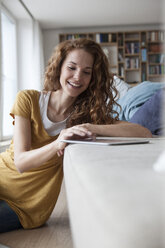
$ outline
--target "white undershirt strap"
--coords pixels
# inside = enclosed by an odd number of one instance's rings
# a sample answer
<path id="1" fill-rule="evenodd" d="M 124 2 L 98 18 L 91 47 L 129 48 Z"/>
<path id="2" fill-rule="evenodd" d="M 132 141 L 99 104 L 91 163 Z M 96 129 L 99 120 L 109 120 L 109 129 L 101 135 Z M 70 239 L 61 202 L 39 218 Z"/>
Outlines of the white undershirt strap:
<path id="1" fill-rule="evenodd" d="M 45 129 L 50 136 L 54 136 L 60 133 L 60 131 L 66 128 L 66 123 L 67 119 L 66 119 L 63 121 L 58 122 L 54 122 L 50 121 L 48 117 L 47 116 L 47 112 L 49 99 L 50 97 L 51 91 L 50 91 L 46 93 L 45 92 L 41 92 L 39 99 L 39 104 L 41 117 L 42 119 L 43 125 Z"/>

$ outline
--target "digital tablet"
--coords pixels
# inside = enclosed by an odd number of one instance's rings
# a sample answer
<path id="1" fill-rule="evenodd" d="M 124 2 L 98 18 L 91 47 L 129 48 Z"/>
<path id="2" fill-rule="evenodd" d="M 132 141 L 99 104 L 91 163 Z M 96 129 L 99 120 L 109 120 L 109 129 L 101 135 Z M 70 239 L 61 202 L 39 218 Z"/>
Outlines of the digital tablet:
<path id="1" fill-rule="evenodd" d="M 139 139 L 115 139 L 107 138 L 109 139 L 105 138 L 107 139 L 101 138 L 96 138 L 95 140 L 91 139 L 87 139 L 83 140 L 79 139 L 80 140 L 69 139 L 65 140 L 65 139 L 60 141 L 63 142 L 64 142 L 72 144 L 84 144 L 97 145 L 110 146 L 121 145 L 125 145 L 142 144 L 146 144 L 150 142 L 149 140 L 143 139 L 145 140 Z"/>

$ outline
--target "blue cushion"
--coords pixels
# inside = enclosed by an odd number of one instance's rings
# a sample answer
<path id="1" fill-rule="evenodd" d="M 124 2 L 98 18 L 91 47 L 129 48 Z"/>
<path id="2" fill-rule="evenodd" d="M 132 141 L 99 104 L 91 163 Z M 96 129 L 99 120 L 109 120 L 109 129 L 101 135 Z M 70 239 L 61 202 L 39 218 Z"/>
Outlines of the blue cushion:
<path id="1" fill-rule="evenodd" d="M 163 117 L 162 119 L 163 111 L 163 100 L 165 97 L 165 88 L 159 90 L 148 100 L 137 110 L 130 120 L 130 122 L 139 124 L 147 128 L 155 135 L 162 135 L 165 125 L 165 123 L 163 123 Z"/>

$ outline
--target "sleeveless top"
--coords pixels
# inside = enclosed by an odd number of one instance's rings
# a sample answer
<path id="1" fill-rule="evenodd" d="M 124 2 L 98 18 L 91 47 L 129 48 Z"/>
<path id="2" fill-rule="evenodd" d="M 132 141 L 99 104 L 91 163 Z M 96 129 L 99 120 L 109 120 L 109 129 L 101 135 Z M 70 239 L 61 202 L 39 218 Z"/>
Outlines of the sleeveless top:
<path id="1" fill-rule="evenodd" d="M 21 174 L 18 172 L 14 164 L 14 140 L 12 140 L 10 147 L 4 152 L 0 154 L 0 199 L 5 200 L 16 213 L 18 216 L 21 223 L 24 228 L 33 228 L 41 226 L 46 222 L 53 210 L 57 200 L 60 191 L 63 175 L 62 162 L 63 158 L 56 155 L 51 159 L 43 164 L 39 167 L 30 170 Z M 45 129 L 42 120 L 40 113 L 39 100 L 40 92 L 33 90 L 26 90 L 18 92 L 14 105 L 10 113 L 13 118 L 17 115 L 22 116 L 30 120 L 31 124 L 31 132 L 32 136 L 31 145 L 31 149 L 39 148 L 55 140 L 58 135 L 50 136 Z"/>

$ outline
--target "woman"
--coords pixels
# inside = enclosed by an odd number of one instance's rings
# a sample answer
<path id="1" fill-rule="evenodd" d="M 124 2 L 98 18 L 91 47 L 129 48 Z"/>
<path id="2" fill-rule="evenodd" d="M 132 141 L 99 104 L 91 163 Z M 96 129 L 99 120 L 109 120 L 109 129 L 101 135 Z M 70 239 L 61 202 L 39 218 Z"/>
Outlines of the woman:
<path id="1" fill-rule="evenodd" d="M 85 39 L 77 39 L 79 40 L 65 41 L 57 46 L 48 64 L 45 76 L 44 90 L 40 92 L 33 90 L 20 91 L 17 95 L 11 114 L 14 119 L 14 137 L 9 149 L 0 155 L 0 168 L 1 172 L 0 183 L 0 232 L 4 232 L 22 227 L 27 229 L 41 226 L 46 222 L 53 210 L 59 194 L 63 176 L 62 165 L 62 157 L 66 144 L 60 141 L 63 139 L 75 138 L 79 137 L 84 138 L 91 138 L 96 135 L 107 136 L 122 136 L 151 137 L 150 131 L 139 125 L 118 121 L 118 113 L 113 111 L 113 107 L 116 103 L 111 91 L 117 93 L 113 85 L 113 80 L 112 76 L 109 72 L 109 66 L 108 61 L 101 48 L 98 44 L 93 41 Z"/>

